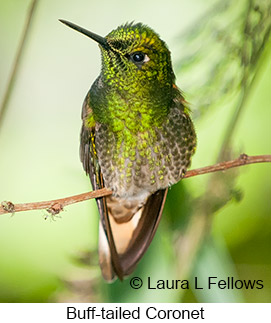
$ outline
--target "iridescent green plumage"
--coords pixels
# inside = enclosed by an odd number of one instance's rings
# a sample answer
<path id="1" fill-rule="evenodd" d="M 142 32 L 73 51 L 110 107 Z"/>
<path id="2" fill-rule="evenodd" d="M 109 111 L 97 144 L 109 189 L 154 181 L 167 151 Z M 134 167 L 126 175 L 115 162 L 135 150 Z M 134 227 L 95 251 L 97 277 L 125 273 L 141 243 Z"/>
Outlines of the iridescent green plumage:
<path id="1" fill-rule="evenodd" d="M 196 135 L 181 93 L 175 85 L 175 77 L 172 69 L 170 53 L 166 45 L 152 29 L 142 24 L 126 24 L 109 33 L 105 39 L 70 23 L 63 22 L 82 32 L 99 43 L 102 55 L 102 68 L 101 73 L 92 86 L 85 100 L 83 108 L 83 124 L 81 136 L 81 157 L 85 170 L 90 175 L 94 189 L 105 186 L 113 191 L 113 196 L 97 201 L 103 224 L 103 232 L 109 247 L 107 251 L 100 250 L 100 262 L 105 279 L 112 279 L 114 270 L 120 278 L 131 272 L 146 250 L 155 232 L 161 215 L 167 187 L 179 181 L 188 167 L 196 146 Z M 131 230 L 129 237 L 122 237 L 123 232 Z"/>
<path id="2" fill-rule="evenodd" d="M 100 124 L 96 136 L 97 151 L 106 187 L 112 188 L 116 196 L 132 196 L 141 193 L 143 189 L 152 193 L 178 181 L 185 167 L 187 167 L 194 148 L 194 133 L 189 117 L 185 112 L 180 93 L 173 85 L 175 77 L 171 65 L 170 54 L 165 44 L 152 29 L 141 24 L 130 25 L 120 27 L 105 37 L 111 49 L 107 50 L 101 46 L 102 56 L 102 72 L 91 88 L 88 103 L 93 112 L 88 115 L 86 123 L 91 124 L 92 120 Z M 130 57 L 135 52 L 144 52 L 146 63 L 135 64 Z M 187 151 L 183 155 L 179 150 L 187 146 Z M 186 125 L 192 129 L 186 132 Z M 170 172 L 170 166 L 175 168 Z M 178 156 L 174 162 L 174 157 Z"/>

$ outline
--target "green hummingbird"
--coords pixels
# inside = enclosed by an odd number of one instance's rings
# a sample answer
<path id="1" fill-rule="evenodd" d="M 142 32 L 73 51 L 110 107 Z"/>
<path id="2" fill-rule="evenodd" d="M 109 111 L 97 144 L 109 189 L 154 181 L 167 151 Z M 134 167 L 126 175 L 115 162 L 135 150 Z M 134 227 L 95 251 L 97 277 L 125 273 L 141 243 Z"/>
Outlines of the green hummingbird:
<path id="1" fill-rule="evenodd" d="M 101 51 L 102 66 L 100 74 L 92 85 L 83 103 L 80 154 L 84 169 L 89 176 L 94 190 L 104 187 L 113 191 L 113 195 L 96 199 L 100 215 L 99 238 L 99 261 L 103 277 L 108 281 L 112 281 L 117 275 L 121 280 L 132 272 L 152 241 L 160 220 L 169 186 L 179 181 L 183 176 L 196 149 L 196 136 L 193 124 L 189 115 L 189 110 L 181 92 L 175 84 L 175 77 L 172 67 L 170 52 L 165 43 L 153 29 L 141 23 L 127 23 L 110 32 L 107 36 L 103 37 L 65 20 L 59 21 L 87 36 L 98 43 Z"/>

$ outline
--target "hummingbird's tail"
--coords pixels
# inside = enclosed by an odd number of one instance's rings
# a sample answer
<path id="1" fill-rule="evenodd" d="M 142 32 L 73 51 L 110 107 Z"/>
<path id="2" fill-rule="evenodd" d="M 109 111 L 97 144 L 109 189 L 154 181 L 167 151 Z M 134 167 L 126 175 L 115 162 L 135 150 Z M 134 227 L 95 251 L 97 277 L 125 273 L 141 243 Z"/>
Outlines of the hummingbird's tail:
<path id="1" fill-rule="evenodd" d="M 108 281 L 113 281 L 117 274 L 120 279 L 132 273 L 138 263 L 146 251 L 151 242 L 159 223 L 163 209 L 167 192 L 167 188 L 143 197 L 132 200 L 123 199 L 111 196 L 105 198 L 107 206 L 107 214 L 104 214 L 107 218 L 110 228 L 110 233 L 106 232 L 105 226 L 100 221 L 99 234 L 99 261 L 103 276 Z M 112 239 L 108 239 L 111 233 Z M 122 271 L 120 275 L 118 271 Z M 117 252 L 112 252 L 113 249 Z"/>

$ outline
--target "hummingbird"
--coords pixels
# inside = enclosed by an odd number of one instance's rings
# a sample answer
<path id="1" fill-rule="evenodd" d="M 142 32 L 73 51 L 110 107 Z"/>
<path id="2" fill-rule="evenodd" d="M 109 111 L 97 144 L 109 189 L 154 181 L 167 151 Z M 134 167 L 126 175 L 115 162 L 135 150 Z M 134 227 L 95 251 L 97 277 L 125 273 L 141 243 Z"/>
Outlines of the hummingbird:
<path id="1" fill-rule="evenodd" d="M 196 148 L 196 136 L 194 127 L 190 117 L 190 111 L 181 92 L 175 83 L 175 77 L 172 67 L 170 52 L 166 44 L 153 29 L 142 23 L 126 23 L 111 31 L 107 36 L 103 37 L 65 20 L 60 19 L 61 22 L 95 41 L 99 46 L 101 53 L 101 72 L 92 85 L 84 101 L 82 111 L 82 126 L 80 138 L 80 156 L 85 172 L 89 175 L 94 191 L 104 187 L 113 191 L 112 195 L 96 199 L 100 216 L 99 233 L 99 264 L 105 281 L 111 282 L 117 277 L 121 280 L 131 274 L 151 243 L 160 221 L 169 187 L 181 180 L 191 162 L 191 158 Z"/>

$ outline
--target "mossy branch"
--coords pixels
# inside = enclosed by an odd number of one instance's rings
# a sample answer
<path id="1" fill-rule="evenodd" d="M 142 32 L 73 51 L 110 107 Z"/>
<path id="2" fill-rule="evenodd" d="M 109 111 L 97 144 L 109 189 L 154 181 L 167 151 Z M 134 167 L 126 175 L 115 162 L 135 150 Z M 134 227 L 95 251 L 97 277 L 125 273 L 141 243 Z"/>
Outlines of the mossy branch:
<path id="1" fill-rule="evenodd" d="M 68 197 L 54 200 L 38 202 L 29 203 L 15 204 L 9 201 L 5 201 L 1 203 L 0 214 L 11 213 L 13 214 L 17 212 L 28 211 L 33 210 L 46 209 L 49 213 L 53 215 L 57 214 L 61 212 L 65 206 L 91 199 L 111 195 L 112 191 L 105 188 L 102 189 Z M 222 162 L 217 164 L 196 169 L 187 171 L 183 178 L 187 178 L 219 171 L 225 171 L 232 168 L 257 163 L 271 162 L 271 155 L 267 155 L 249 156 L 245 154 L 241 154 L 238 158 L 233 160 Z"/>

